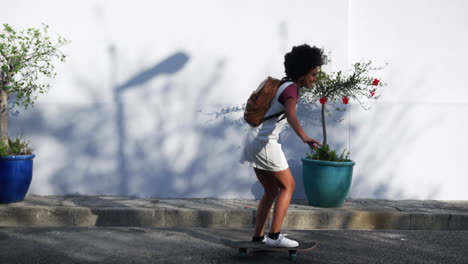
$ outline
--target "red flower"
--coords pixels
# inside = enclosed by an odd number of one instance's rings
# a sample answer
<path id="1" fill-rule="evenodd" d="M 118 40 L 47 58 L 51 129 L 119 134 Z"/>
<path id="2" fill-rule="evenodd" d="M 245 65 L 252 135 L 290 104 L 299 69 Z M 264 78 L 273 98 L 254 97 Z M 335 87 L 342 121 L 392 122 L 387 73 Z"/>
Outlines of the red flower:
<path id="1" fill-rule="evenodd" d="M 375 94 L 375 91 L 371 91 L 370 93 L 372 98 Z"/>
<path id="2" fill-rule="evenodd" d="M 319 99 L 319 100 L 321 104 L 325 104 L 327 101 L 326 97 L 323 97 Z"/>
<path id="3" fill-rule="evenodd" d="M 345 97 L 342 98 L 343 105 L 344 104 L 348 104 L 349 102 L 349 98 L 345 96 Z"/>
<path id="4" fill-rule="evenodd" d="M 380 80 L 376 79 L 374 79 L 372 83 L 375 87 L 376 86 L 380 83 Z"/>

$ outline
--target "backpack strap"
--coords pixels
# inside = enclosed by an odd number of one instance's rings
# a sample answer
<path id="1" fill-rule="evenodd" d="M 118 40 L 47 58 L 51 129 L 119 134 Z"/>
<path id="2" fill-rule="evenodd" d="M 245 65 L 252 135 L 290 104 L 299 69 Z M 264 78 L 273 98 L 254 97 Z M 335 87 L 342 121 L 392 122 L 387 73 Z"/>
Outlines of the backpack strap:
<path id="1" fill-rule="evenodd" d="M 285 114 L 285 111 L 281 111 L 281 112 L 271 115 L 268 116 L 263 119 L 263 121 L 265 121 L 279 116 Z M 284 119 L 285 117 L 286 119 L 286 115 L 283 116 L 283 117 L 278 120 L 278 122 Z"/>
<path id="2" fill-rule="evenodd" d="M 281 111 L 281 112 L 264 117 L 263 121 L 269 120 L 270 119 L 275 118 L 284 114 L 285 114 L 285 111 Z M 291 80 L 286 77 L 283 77 L 280 83 L 280 87 L 286 83 L 289 82 L 293 83 L 292 80 Z M 278 90 L 279 94 L 281 94 L 289 85 L 282 87 L 283 88 Z M 285 115 L 279 119 L 278 119 L 277 123 L 278 122 L 286 118 L 286 115 Z"/>

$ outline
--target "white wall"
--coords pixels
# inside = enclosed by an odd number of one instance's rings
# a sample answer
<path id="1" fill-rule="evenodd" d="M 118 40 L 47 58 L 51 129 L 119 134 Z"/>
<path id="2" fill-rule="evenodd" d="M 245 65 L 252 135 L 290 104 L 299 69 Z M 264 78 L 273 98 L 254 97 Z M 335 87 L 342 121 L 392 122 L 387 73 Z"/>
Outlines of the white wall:
<path id="1" fill-rule="evenodd" d="M 51 92 L 39 98 L 36 107 L 11 118 L 11 134 L 30 136 L 36 147 L 35 172 L 30 194 L 97 194 L 182 197 L 260 198 L 261 190 L 251 169 L 238 163 L 243 136 L 247 128 L 236 121 L 241 113 L 236 112 L 217 119 L 209 113 L 219 112 L 223 108 L 242 104 L 261 79 L 268 75 L 281 77 L 283 73 L 283 56 L 293 45 L 309 43 L 332 51 L 333 62 L 327 69 L 340 70 L 356 60 L 371 59 L 377 64 L 391 63 L 380 76 L 389 85 L 381 90 L 382 98 L 375 103 L 372 111 L 363 111 L 353 104 L 350 123 L 348 112 L 338 114 L 334 119 L 344 118 L 344 122 L 330 124 L 330 139 L 335 147 L 342 149 L 351 146 L 352 156 L 357 162 L 351 196 L 399 199 L 413 198 L 430 199 L 468 199 L 464 188 L 468 180 L 463 175 L 468 163 L 465 152 L 467 144 L 463 136 L 468 95 L 466 87 L 467 35 L 467 4 L 462 1 L 369 1 L 365 0 L 293 1 L 286 5 L 284 1 L 180 1 L 117 1 L 91 0 L 70 2 L 57 0 L 35 1 L 18 0 L 1 3 L 0 23 L 8 23 L 17 28 L 36 26 L 43 22 L 49 25 L 52 32 L 58 33 L 73 41 L 63 49 L 69 56 L 67 63 L 57 66 L 58 76 L 53 82 Z M 300 159 L 307 150 L 290 129 L 282 134 L 283 145 L 298 186 L 294 198 L 303 198 Z M 322 139 L 316 113 L 301 104 L 299 111 L 311 137 Z"/>
<path id="2" fill-rule="evenodd" d="M 382 74 L 382 78 L 389 85 L 381 90 L 382 97 L 371 111 L 365 113 L 354 106 L 352 114 L 357 117 L 352 120 L 354 128 L 351 138 L 354 157 L 358 163 L 351 195 L 355 197 L 363 197 L 435 199 L 468 199 L 468 194 L 465 189 L 468 184 L 468 155 L 466 151 L 468 144 L 466 137 L 468 109 L 468 77 L 467 73 L 468 21 L 468 2 L 461 0 L 439 1 L 429 0 L 405 1 L 401 0 L 389 1 L 351 0 L 349 12 L 349 50 L 350 62 L 368 57 L 381 64 L 385 62 L 391 63 Z"/>
<path id="3" fill-rule="evenodd" d="M 53 81 L 50 93 L 41 97 L 33 111 L 25 111 L 11 120 L 11 134 L 21 134 L 31 137 L 36 147 L 35 172 L 30 192 L 36 194 L 105 194 L 171 197 L 204 197 L 259 198 L 262 192 L 251 169 L 238 163 L 245 127 L 232 121 L 239 118 L 239 112 L 217 119 L 211 114 L 225 107 L 242 104 L 260 81 L 268 75 L 281 77 L 283 73 L 283 56 L 293 45 L 308 43 L 332 50 L 337 56 L 334 66 L 347 65 L 347 1 L 298 1 L 286 5 L 284 1 L 142 1 L 62 1 L 58 0 L 36 1 L 21 1 L 3 2 L 0 12 L 0 23 L 8 23 L 17 28 L 36 26 L 43 22 L 49 25 L 52 32 L 59 33 L 72 41 L 64 50 L 69 56 L 67 63 L 57 67 L 58 77 Z M 290 157 L 298 160 L 306 150 L 301 144 L 300 150 Z M 299 190 L 295 197 L 304 197 L 303 191 Z"/>

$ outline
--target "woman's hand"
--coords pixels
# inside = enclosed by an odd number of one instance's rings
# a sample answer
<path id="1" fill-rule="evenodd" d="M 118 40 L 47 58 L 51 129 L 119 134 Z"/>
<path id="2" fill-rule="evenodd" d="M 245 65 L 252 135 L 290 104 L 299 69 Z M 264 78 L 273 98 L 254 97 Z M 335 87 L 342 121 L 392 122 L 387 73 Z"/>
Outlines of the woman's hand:
<path id="1" fill-rule="evenodd" d="M 321 146 L 320 142 L 319 142 L 315 140 L 310 138 L 307 138 L 302 141 L 307 144 L 313 148 L 315 149 L 319 146 Z"/>

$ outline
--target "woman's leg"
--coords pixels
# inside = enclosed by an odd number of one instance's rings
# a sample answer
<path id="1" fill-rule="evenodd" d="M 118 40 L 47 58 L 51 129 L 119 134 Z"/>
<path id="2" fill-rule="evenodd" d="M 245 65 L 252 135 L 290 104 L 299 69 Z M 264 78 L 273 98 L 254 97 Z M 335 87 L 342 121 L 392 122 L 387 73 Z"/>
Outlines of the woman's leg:
<path id="1" fill-rule="evenodd" d="M 285 216 L 287 212 L 295 187 L 295 182 L 291 172 L 289 168 L 282 171 L 275 172 L 271 172 L 273 176 L 276 181 L 276 183 L 279 188 L 279 193 L 276 200 L 273 215 L 273 221 L 271 226 L 270 233 L 277 233 L 281 231 L 281 227 Z"/>
<path id="2" fill-rule="evenodd" d="M 263 170 L 258 169 L 254 168 L 255 172 L 259 181 L 264 189 L 264 193 L 260 201 L 258 206 L 256 219 L 255 230 L 254 236 L 258 237 L 264 235 L 264 231 L 267 219 L 272 205 L 276 198 L 279 191 L 279 187 L 276 181 L 271 172 Z"/>

